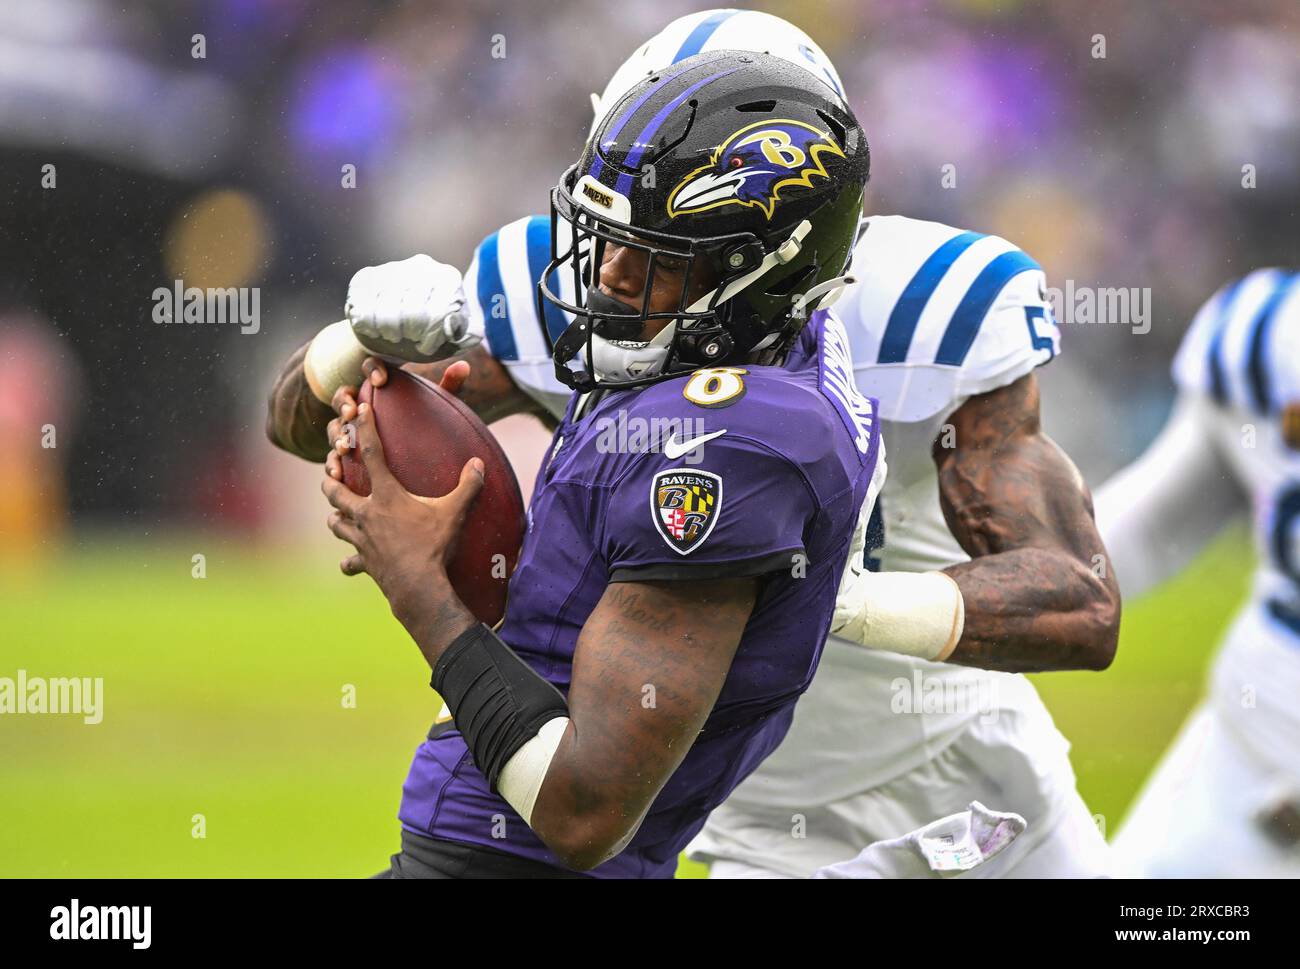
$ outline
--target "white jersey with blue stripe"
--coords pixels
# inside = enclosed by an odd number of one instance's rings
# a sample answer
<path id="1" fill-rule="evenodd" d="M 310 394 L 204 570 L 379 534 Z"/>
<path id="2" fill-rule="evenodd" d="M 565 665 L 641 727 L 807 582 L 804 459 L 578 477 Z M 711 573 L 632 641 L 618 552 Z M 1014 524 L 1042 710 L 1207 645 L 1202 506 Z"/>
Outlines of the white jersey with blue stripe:
<path id="1" fill-rule="evenodd" d="M 1199 395 L 1214 402 L 1217 419 L 1204 429 L 1206 446 L 1215 448 L 1251 500 L 1254 535 L 1260 561 L 1248 609 L 1258 611 L 1259 626 L 1286 640 L 1292 653 L 1300 649 L 1300 272 L 1261 268 L 1221 288 L 1196 315 L 1172 366 L 1175 380 L 1183 394 Z"/>
<path id="2" fill-rule="evenodd" d="M 879 399 L 889 471 L 868 531 L 868 567 L 892 571 L 929 571 L 968 559 L 943 519 L 931 445 L 952 413 L 969 398 L 1013 383 L 1060 353 L 1060 337 L 1046 294 L 1046 279 L 1037 263 L 1005 239 L 896 215 L 870 218 L 855 248 L 851 272 L 857 281 L 834 306 L 848 334 L 858 388 Z M 1002 738 L 1008 772 L 1028 769 L 1038 780 L 1032 799 L 1013 806 L 1039 818 L 1053 818 L 1075 787 L 1064 741 L 1030 683 L 1022 676 L 936 663 L 868 649 L 832 637 L 784 742 L 733 794 L 728 804 L 742 812 L 749 805 L 758 816 L 836 802 L 884 785 L 927 763 L 981 721 L 986 743 L 994 731 Z M 907 804 L 921 822 L 934 816 L 933 804 Z M 922 682 L 927 695 L 949 698 L 939 704 L 914 697 Z"/>
<path id="3" fill-rule="evenodd" d="M 531 216 L 517 220 L 488 235 L 477 248 L 463 281 L 471 332 L 483 338 L 491 354 L 505 366 L 517 385 L 557 418 L 562 420 L 571 391 L 556 378 L 550 345 L 562 333 L 572 318 L 553 305 L 538 306 L 537 283 L 551 257 L 551 222 L 547 216 Z M 573 299 L 571 276 L 560 273 L 559 292 L 567 302 Z M 561 222 L 556 229 L 567 234 L 570 227 Z"/>
<path id="4" fill-rule="evenodd" d="M 1058 356 L 1061 338 L 1046 294 L 1045 274 L 1034 260 L 1006 240 L 937 223 L 896 216 L 870 217 L 856 246 L 851 271 L 857 281 L 835 306 L 850 338 L 857 383 L 880 401 L 890 472 L 880 506 L 885 535 L 878 557 L 885 570 L 922 571 L 944 567 L 967 558 L 950 533 L 939 506 L 937 476 L 930 445 L 949 417 L 967 398 L 1006 386 Z"/>
<path id="5" fill-rule="evenodd" d="M 929 571 L 968 559 L 944 521 L 931 445 L 952 413 L 969 398 L 1013 383 L 1060 353 L 1060 339 L 1040 266 L 1008 241 L 935 223 L 894 216 L 871 217 L 855 248 L 851 272 L 857 281 L 834 306 L 848 334 L 858 388 L 879 399 L 889 471 L 868 531 L 868 567 L 892 571 Z M 1003 767 L 1012 774 L 1024 771 L 1037 778 L 1034 792 L 1020 791 L 1015 809 L 1052 823 L 1074 789 L 1067 746 L 1031 684 L 1023 676 L 932 663 L 831 638 L 784 742 L 734 793 L 728 804 L 741 816 L 767 817 L 775 809 L 792 812 L 842 800 L 879 787 L 927 764 L 980 721 L 983 743 L 1001 743 Z M 934 818 L 934 804 L 900 804 L 901 817 Z M 748 837 L 711 820 L 704 836 Z M 916 697 L 923 682 L 926 695 L 948 698 L 936 704 Z"/>
<path id="6" fill-rule="evenodd" d="M 1004 386 L 1057 356 L 1061 338 L 1046 297 L 1046 279 L 1038 263 L 1006 240 L 937 223 L 896 216 L 870 217 L 854 252 L 852 272 L 859 281 L 837 305 L 840 317 L 854 321 L 850 328 L 856 370 L 880 396 L 887 420 L 917 422 L 954 408 L 962 399 Z"/>

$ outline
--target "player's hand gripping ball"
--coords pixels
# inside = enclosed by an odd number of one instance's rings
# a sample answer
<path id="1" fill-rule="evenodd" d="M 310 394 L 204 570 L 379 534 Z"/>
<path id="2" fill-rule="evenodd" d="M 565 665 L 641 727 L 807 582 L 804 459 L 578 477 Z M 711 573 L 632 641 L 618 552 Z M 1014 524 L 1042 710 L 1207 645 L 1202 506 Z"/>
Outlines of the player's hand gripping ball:
<path id="1" fill-rule="evenodd" d="M 396 500 L 393 514 L 409 515 L 409 533 L 403 534 L 393 521 L 385 522 L 389 539 L 410 547 L 400 551 L 377 549 L 371 554 L 398 561 L 397 571 L 418 573 L 389 580 L 419 587 L 421 571 L 431 567 L 429 556 L 444 551 L 419 546 L 442 543 L 452 545 L 445 571 L 458 597 L 479 621 L 495 626 L 504 615 L 508 581 L 516 562 L 524 531 L 524 507 L 518 483 L 504 451 L 482 421 L 451 393 L 425 379 L 397 369 L 390 369 L 381 387 L 368 379 L 361 389 L 360 404 L 369 406 L 357 419 L 356 445 L 342 457 L 342 480 L 347 489 L 363 498 L 395 486 L 418 498 L 453 497 L 455 507 L 425 502 L 428 511 Z M 346 502 L 336 504 L 345 521 L 333 531 L 350 542 L 367 528 L 365 512 L 357 523 L 350 522 Z M 458 535 L 446 536 L 436 517 L 464 514 Z M 395 590 L 388 588 L 359 545 L 363 565 L 392 601 Z M 466 464 L 475 457 L 483 463 L 481 490 L 471 478 L 476 473 Z M 366 438 L 368 429 L 378 432 L 369 443 Z"/>

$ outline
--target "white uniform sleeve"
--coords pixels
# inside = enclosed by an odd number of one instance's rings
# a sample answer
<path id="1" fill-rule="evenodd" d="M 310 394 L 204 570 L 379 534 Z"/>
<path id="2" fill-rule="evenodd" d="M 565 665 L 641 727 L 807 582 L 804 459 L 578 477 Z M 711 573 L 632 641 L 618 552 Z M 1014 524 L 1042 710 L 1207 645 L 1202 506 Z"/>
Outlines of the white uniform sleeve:
<path id="1" fill-rule="evenodd" d="M 966 397 L 986 393 L 1012 383 L 1058 356 L 1060 352 L 1060 332 L 1051 306 L 1047 298 L 1045 274 L 1035 263 L 1006 282 L 986 312 L 968 356 L 966 365 L 961 368 L 960 395 Z M 1017 254 L 1029 259 L 1017 250 Z"/>
<path id="2" fill-rule="evenodd" d="M 1159 436 L 1136 461 L 1113 476 L 1101 487 L 1094 498 L 1097 522 L 1124 598 L 1140 595 L 1183 569 L 1235 514 L 1245 510 L 1248 504 L 1230 468 L 1218 452 L 1208 425 L 1221 417 L 1206 396 L 1184 392 Z"/>
<path id="3" fill-rule="evenodd" d="M 549 345 L 567 326 L 570 318 L 554 305 L 538 306 L 536 284 L 550 259 L 550 219 L 539 215 L 514 221 L 487 236 L 477 248 L 463 280 L 470 331 L 483 338 L 491 354 L 504 365 L 517 385 L 557 417 L 562 417 L 572 391 L 556 379 Z M 562 279 L 561 294 L 570 299 L 571 284 Z"/>
<path id="4" fill-rule="evenodd" d="M 894 216 L 875 216 L 855 247 L 853 270 L 858 280 L 835 307 L 849 334 L 859 384 L 881 400 L 884 420 L 915 423 L 952 410 L 968 397 L 1003 387 L 1055 358 L 1060 353 L 1060 334 L 1048 299 L 1044 272 L 1032 258 L 1004 239 L 934 223 Z"/>

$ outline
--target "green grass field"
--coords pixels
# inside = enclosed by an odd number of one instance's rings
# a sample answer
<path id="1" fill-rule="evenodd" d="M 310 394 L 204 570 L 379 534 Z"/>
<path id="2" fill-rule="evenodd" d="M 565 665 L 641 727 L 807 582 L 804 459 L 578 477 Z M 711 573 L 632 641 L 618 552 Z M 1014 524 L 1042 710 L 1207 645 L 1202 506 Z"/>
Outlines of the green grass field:
<path id="1" fill-rule="evenodd" d="M 87 676 L 104 678 L 104 722 L 88 726 L 75 716 L 3 715 L 0 724 L 0 876 L 363 876 L 381 869 L 397 844 L 396 810 L 408 759 L 436 713 L 426 666 L 369 580 L 339 577 L 332 548 L 305 560 L 202 539 L 158 543 L 104 537 L 70 550 L 36 577 L 0 577 L 0 676 Z M 1221 541 L 1174 584 L 1127 608 L 1120 657 L 1109 673 L 1038 676 L 1038 684 L 1073 749 L 1083 794 L 1111 830 L 1202 688 L 1207 659 L 1246 587 L 1250 559 L 1243 535 Z M 205 554 L 207 578 L 191 578 L 191 555 Z M 704 869 L 686 863 L 680 874 L 697 877 Z M 355 708 L 343 705 L 348 688 L 355 689 Z M 206 837 L 191 836 L 200 814 Z"/>

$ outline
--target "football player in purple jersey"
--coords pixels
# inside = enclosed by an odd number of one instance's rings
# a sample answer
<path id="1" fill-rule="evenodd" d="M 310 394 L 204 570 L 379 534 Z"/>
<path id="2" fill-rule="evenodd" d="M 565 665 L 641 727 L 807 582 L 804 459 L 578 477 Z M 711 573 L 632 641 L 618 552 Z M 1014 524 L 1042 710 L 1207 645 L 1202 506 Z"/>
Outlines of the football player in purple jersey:
<path id="1" fill-rule="evenodd" d="M 1113 578 L 1093 571 L 1103 554 L 1083 484 L 1067 458 L 1039 429 L 1036 370 L 1061 350 L 1041 268 L 1007 240 L 900 216 L 868 218 L 855 250 L 854 281 L 838 309 L 848 333 L 857 385 L 881 400 L 882 434 L 895 460 L 862 550 L 856 546 L 819 672 L 781 748 L 732 795 L 689 849 L 723 877 L 805 876 L 876 841 L 886 842 L 976 801 L 1024 815 L 1030 830 L 972 877 L 1095 875 L 1109 870 L 1104 844 L 1075 788 L 1065 742 L 1027 679 L 1000 671 L 1104 667 L 1114 653 L 1119 601 Z M 451 388 L 488 421 L 514 413 L 534 413 L 550 426 L 567 416 L 572 389 L 556 375 L 551 348 L 568 326 L 576 280 L 564 273 L 551 280 L 561 299 L 535 306 L 536 285 L 550 258 L 551 219 L 537 216 L 511 222 L 483 240 L 465 276 L 425 256 L 361 270 L 348 290 L 347 320 L 328 328 L 289 361 L 273 394 L 267 432 L 279 447 L 317 461 L 329 441 L 356 412 L 357 378 L 383 383 L 385 364 L 363 357 L 376 351 Z M 812 39 L 789 22 L 754 11 L 713 10 L 681 17 L 636 50 L 593 101 L 597 118 L 640 80 L 703 50 L 748 50 L 774 53 L 839 93 L 843 88 L 833 65 Z M 919 636 L 923 611 L 912 608 L 923 586 L 943 597 L 949 592 L 937 569 L 957 579 L 965 609 L 963 633 L 949 655 L 946 635 Z M 897 685 L 920 682 L 973 702 L 897 712 Z M 686 203 L 727 173 L 707 171 L 677 196 Z M 790 838 L 791 815 L 807 818 L 807 837 Z M 338 453 L 330 453 L 327 471 L 340 475 Z M 818 338 L 824 329 L 810 324 L 804 338 Z"/>
<path id="2" fill-rule="evenodd" d="M 358 442 L 375 490 L 365 499 L 327 475 L 332 531 L 356 547 L 344 570 L 371 574 L 434 671 L 431 682 L 452 713 L 417 750 L 400 807 L 404 850 L 393 859 L 393 875 L 562 874 L 576 869 L 607 877 L 672 877 L 681 850 L 723 799 L 780 741 L 817 665 L 851 548 L 861 536 L 885 473 L 874 403 L 856 392 L 844 331 L 821 307 L 844 287 L 868 172 L 866 137 L 845 102 L 824 84 L 771 54 L 700 53 L 641 83 L 611 107 L 582 155 L 551 194 L 556 243 L 550 271 L 573 278 L 573 297 L 544 290 L 573 320 L 555 346 L 556 375 L 576 389 L 536 483 L 527 531 L 499 634 L 476 622 L 449 586 L 444 559 L 482 478 L 477 461 L 465 466 L 458 489 L 436 501 L 414 499 L 390 477 L 368 407 L 356 415 Z M 608 448 L 606 427 L 614 419 L 674 428 L 649 448 Z"/>

